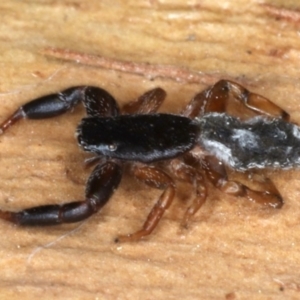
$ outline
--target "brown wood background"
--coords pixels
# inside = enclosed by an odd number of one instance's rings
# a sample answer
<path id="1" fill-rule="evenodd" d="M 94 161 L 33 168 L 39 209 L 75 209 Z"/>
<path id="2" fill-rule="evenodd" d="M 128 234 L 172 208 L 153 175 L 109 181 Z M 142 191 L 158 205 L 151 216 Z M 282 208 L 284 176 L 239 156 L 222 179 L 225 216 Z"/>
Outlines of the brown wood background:
<path id="1" fill-rule="evenodd" d="M 169 93 L 161 111 L 179 112 L 194 94 L 221 78 L 232 79 L 269 98 L 289 112 L 295 122 L 300 122 L 300 88 L 299 79 L 300 57 L 300 5 L 298 1 L 269 1 L 242 0 L 220 1 L 148 0 L 132 1 L 26 0 L 22 1 L 2 0 L 0 4 L 0 121 L 21 104 L 36 97 L 74 85 L 97 85 L 108 90 L 122 103 L 128 102 L 152 87 L 161 86 Z M 167 299 L 299 299 L 300 295 L 300 172 L 293 171 L 272 173 L 272 177 L 285 199 L 284 208 L 276 211 L 248 203 L 242 199 L 231 198 L 212 190 L 208 201 L 195 217 L 188 230 L 181 230 L 179 226 L 191 187 L 181 184 L 176 199 L 154 234 L 142 242 L 127 244 L 114 244 L 113 239 L 119 234 L 132 232 L 140 227 L 159 193 L 125 176 L 120 187 L 102 211 L 83 223 L 47 228 L 19 228 L 4 221 L 0 221 L 0 299 Z M 2 209 L 13 210 L 49 203 L 60 203 L 83 198 L 85 181 L 89 173 L 83 163 L 85 156 L 77 147 L 73 132 L 84 111 L 80 107 L 71 114 L 48 121 L 23 121 L 0 138 L 0 205 Z"/>

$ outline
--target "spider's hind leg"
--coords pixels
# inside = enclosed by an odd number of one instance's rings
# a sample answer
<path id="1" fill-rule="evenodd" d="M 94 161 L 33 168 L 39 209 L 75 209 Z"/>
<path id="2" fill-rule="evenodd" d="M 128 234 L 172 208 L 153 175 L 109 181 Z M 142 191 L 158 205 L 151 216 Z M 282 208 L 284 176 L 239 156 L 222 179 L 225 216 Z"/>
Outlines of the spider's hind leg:
<path id="1" fill-rule="evenodd" d="M 215 158 L 216 157 L 208 156 L 203 160 L 202 168 L 205 170 L 207 177 L 213 184 L 216 187 L 220 190 L 228 194 L 240 197 L 244 197 L 253 202 L 275 208 L 281 208 L 283 204 L 283 199 L 279 192 L 271 180 L 263 175 L 263 181 L 256 182 L 254 178 L 253 182 L 259 184 L 261 190 L 255 190 L 237 181 L 229 180 L 227 174 L 224 164 Z"/>
<path id="2" fill-rule="evenodd" d="M 192 118 L 208 112 L 227 112 L 229 101 L 236 101 L 242 104 L 247 109 L 257 114 L 275 117 L 279 117 L 287 121 L 289 120 L 289 114 L 281 108 L 266 98 L 258 94 L 251 92 L 239 84 L 228 80 L 219 80 L 216 84 L 197 94 L 193 98 L 184 110 L 182 114 L 188 117 Z"/>

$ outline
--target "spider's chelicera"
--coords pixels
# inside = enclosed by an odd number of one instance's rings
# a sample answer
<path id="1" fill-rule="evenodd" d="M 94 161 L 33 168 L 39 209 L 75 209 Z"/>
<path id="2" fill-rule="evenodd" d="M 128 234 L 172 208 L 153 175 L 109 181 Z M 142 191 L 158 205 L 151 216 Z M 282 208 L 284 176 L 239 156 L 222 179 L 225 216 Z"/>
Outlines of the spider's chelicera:
<path id="1" fill-rule="evenodd" d="M 95 154 L 95 159 L 89 160 L 96 164 L 86 184 L 85 200 L 61 205 L 48 205 L 35 207 L 18 212 L 0 211 L 0 218 L 22 225 L 52 225 L 80 221 L 87 218 L 98 211 L 106 204 L 121 181 L 124 164 L 130 164 L 130 171 L 136 178 L 150 186 L 163 191 L 147 218 L 141 230 L 131 234 L 121 236 L 115 241 L 129 241 L 138 240 L 150 234 L 158 224 L 165 211 L 171 204 L 175 195 L 175 179 L 192 183 L 195 189 L 192 204 L 186 211 L 183 220 L 183 225 L 187 226 L 188 220 L 200 209 L 207 197 L 207 180 L 224 193 L 247 198 L 252 201 L 279 209 L 283 204 L 283 199 L 271 180 L 265 177 L 259 180 L 260 190 L 255 190 L 237 181 L 229 180 L 227 175 L 226 166 L 241 172 L 248 172 L 256 169 L 289 168 L 300 165 L 300 127 L 289 122 L 289 114 L 264 97 L 250 92 L 237 83 L 222 80 L 195 96 L 180 115 L 161 113 L 156 113 L 167 94 L 160 88 L 155 88 L 120 109 L 114 98 L 106 91 L 98 87 L 86 86 L 73 87 L 56 94 L 47 95 L 31 101 L 22 106 L 0 125 L 0 130 L 3 134 L 10 126 L 22 118 L 39 119 L 54 117 L 69 111 L 81 101 L 85 107 L 88 116 L 83 118 L 76 131 L 79 146 L 85 151 Z M 228 114 L 229 102 L 232 100 L 257 115 L 247 120 L 243 120 Z"/>

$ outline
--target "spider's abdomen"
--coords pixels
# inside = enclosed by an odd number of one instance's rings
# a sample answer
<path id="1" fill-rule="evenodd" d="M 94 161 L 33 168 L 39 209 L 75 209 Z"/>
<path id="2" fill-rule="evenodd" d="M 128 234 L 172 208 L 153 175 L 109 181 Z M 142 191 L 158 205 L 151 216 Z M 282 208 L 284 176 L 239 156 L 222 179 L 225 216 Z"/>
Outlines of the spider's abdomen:
<path id="1" fill-rule="evenodd" d="M 300 128 L 294 124 L 290 123 L 278 118 L 270 118 L 259 116 L 244 122 L 238 119 L 223 113 L 209 113 L 198 119 L 201 133 L 199 136 L 198 142 L 205 150 L 236 170 L 245 170 L 253 168 L 279 168 L 283 169 L 295 166 L 300 165 Z"/>
<path id="2" fill-rule="evenodd" d="M 77 135 L 80 146 L 85 150 L 109 157 L 127 160 L 147 162 L 152 162 L 172 158 L 182 154 L 191 149 L 196 143 L 199 131 L 199 127 L 197 123 L 190 119 L 182 116 L 167 114 L 138 114 L 136 115 L 122 115 L 111 117 L 91 117 L 83 119 L 77 129 Z"/>

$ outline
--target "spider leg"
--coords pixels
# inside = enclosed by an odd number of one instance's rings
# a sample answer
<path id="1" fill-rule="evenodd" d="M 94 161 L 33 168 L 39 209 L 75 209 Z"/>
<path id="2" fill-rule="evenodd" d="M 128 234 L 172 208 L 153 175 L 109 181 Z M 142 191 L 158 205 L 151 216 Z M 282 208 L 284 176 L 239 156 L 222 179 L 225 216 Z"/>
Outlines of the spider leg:
<path id="1" fill-rule="evenodd" d="M 155 88 L 140 96 L 137 100 L 132 101 L 124 105 L 122 109 L 122 112 L 126 114 L 144 114 L 155 113 L 159 108 L 163 102 L 166 96 L 166 92 L 163 89 L 159 88 Z"/>
<path id="2" fill-rule="evenodd" d="M 115 241 L 120 242 L 134 241 L 139 240 L 152 233 L 152 232 L 158 224 L 163 215 L 166 210 L 171 204 L 175 195 L 175 185 L 171 177 L 164 172 L 154 167 L 144 166 L 139 166 L 135 165 L 132 170 L 135 177 L 148 185 L 155 188 L 164 190 L 156 203 L 150 212 L 141 230 L 131 234 L 119 236 Z"/>
<path id="3" fill-rule="evenodd" d="M 122 174 L 121 166 L 111 161 L 108 161 L 104 163 L 97 165 L 88 179 L 86 190 L 86 197 L 85 201 L 74 202 L 61 205 L 47 205 L 30 208 L 19 212 L 0 211 L 0 218 L 4 219 L 13 223 L 20 225 L 30 226 L 39 225 L 54 225 L 64 223 L 71 223 L 83 220 L 100 210 L 108 201 L 120 182 Z"/>
<path id="4" fill-rule="evenodd" d="M 196 214 L 196 213 L 202 206 L 205 202 L 207 197 L 207 188 L 204 176 L 195 168 L 191 166 L 186 164 L 181 160 L 177 159 L 173 159 L 170 164 L 170 167 L 174 176 L 178 179 L 193 184 L 195 191 L 195 196 L 191 204 L 188 208 L 185 213 L 181 224 L 183 228 L 188 228 L 188 223 L 192 216 Z"/>
<path id="5" fill-rule="evenodd" d="M 254 190 L 239 182 L 238 181 L 228 180 L 227 173 L 224 164 L 215 158 L 211 156 L 207 156 L 203 161 L 202 167 L 205 171 L 208 178 L 216 187 L 225 193 L 240 197 L 245 197 L 249 200 L 253 202 L 268 206 L 275 208 L 281 208 L 283 204 L 283 200 L 279 192 L 273 183 L 268 177 L 264 177 L 264 182 L 256 182 L 262 187 L 262 191 Z"/>
<path id="6" fill-rule="evenodd" d="M 208 112 L 226 112 L 228 108 L 228 102 L 234 99 L 242 103 L 244 107 L 258 114 L 282 118 L 288 121 L 289 119 L 289 114 L 278 106 L 263 96 L 251 92 L 237 83 L 227 80 L 221 80 L 207 89 L 195 95 L 194 97 L 182 113 L 185 116 L 192 118 Z"/>
<path id="7" fill-rule="evenodd" d="M 119 114 L 120 109 L 114 97 L 105 90 L 97 87 L 87 86 L 85 88 L 83 97 L 81 99 L 86 110 L 88 116 L 95 117 L 107 117 L 120 115 Z"/>
<path id="8" fill-rule="evenodd" d="M 119 108 L 114 98 L 109 93 L 102 89 L 97 87 L 83 86 L 78 86 L 76 87 L 69 88 L 59 93 L 43 96 L 28 102 L 20 107 L 10 116 L 6 120 L 0 124 L 0 133 L 3 133 L 16 122 L 24 118 L 33 119 L 43 119 L 58 116 L 72 110 L 79 102 L 83 102 L 84 105 L 89 116 L 113 116 L 119 114 Z"/>

